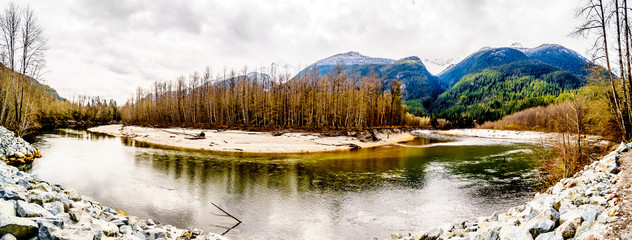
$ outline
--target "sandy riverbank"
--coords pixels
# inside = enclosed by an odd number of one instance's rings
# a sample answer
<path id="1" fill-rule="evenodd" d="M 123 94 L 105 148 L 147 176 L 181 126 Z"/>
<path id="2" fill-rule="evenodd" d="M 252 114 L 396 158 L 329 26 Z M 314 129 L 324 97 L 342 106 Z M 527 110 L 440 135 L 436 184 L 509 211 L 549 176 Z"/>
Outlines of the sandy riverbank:
<path id="1" fill-rule="evenodd" d="M 269 132 L 256 132 L 233 130 L 222 131 L 207 129 L 161 128 L 140 127 L 136 126 L 108 125 L 87 129 L 92 132 L 103 133 L 114 136 L 125 137 L 138 141 L 165 146 L 197 150 L 232 152 L 265 153 L 297 153 L 320 152 L 348 150 L 354 147 L 367 148 L 395 144 L 399 142 L 412 140 L 416 137 L 407 132 L 395 133 L 388 134 L 384 133 L 375 134 L 379 141 L 369 142 L 364 142 L 354 137 L 348 136 L 325 137 L 315 133 L 286 133 L 276 136 Z M 206 139 L 193 139 L 191 137 L 203 131 Z"/>
<path id="2" fill-rule="evenodd" d="M 551 143 L 555 142 L 559 139 L 560 135 L 559 133 L 550 133 L 530 131 L 495 130 L 485 129 L 451 129 L 453 130 L 439 131 L 437 133 L 446 135 L 474 137 L 480 138 L 501 139 L 522 142 L 547 143 Z M 585 135 L 586 140 L 597 143 L 601 143 L 606 140 L 599 136 L 589 135 Z"/>

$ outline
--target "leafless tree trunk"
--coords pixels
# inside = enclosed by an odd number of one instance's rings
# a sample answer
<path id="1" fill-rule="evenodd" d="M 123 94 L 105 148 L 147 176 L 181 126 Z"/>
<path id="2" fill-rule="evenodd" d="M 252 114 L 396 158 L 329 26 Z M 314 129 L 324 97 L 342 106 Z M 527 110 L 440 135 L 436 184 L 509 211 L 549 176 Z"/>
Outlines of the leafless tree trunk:
<path id="1" fill-rule="evenodd" d="M 11 94 L 4 92 L 2 108 L 0 111 L 0 124 L 8 125 L 14 129 L 18 135 L 23 135 L 29 126 L 32 125 L 30 117 L 31 103 L 27 92 L 35 83 L 41 72 L 41 68 L 45 65 L 44 54 L 46 50 L 46 39 L 41 28 L 38 23 L 34 11 L 29 7 L 22 9 L 11 2 L 2 15 L 0 15 L 0 27 L 3 57 L 2 55 L 3 64 L 11 70 Z M 12 98 L 12 104 L 13 118 L 9 120 L 6 113 L 10 110 L 7 101 L 9 97 Z"/>
<path id="2" fill-rule="evenodd" d="M 605 62 L 607 71 L 607 78 L 611 87 L 612 107 L 617 116 L 619 124 L 622 130 L 622 135 L 623 139 L 627 139 L 629 135 L 627 128 L 629 124 L 624 115 L 621 100 L 615 84 L 610 61 L 608 43 L 608 33 L 607 29 L 608 25 L 606 9 L 602 0 L 588 0 L 586 6 L 580 9 L 577 13 L 577 17 L 584 17 L 584 23 L 575 30 L 571 35 L 578 36 L 586 36 L 591 32 L 596 32 L 598 37 L 595 39 L 594 48 L 597 54 L 602 56 L 596 58 L 605 58 Z M 618 9 L 614 11 L 618 13 Z M 615 9 L 619 7 L 616 5 Z"/>

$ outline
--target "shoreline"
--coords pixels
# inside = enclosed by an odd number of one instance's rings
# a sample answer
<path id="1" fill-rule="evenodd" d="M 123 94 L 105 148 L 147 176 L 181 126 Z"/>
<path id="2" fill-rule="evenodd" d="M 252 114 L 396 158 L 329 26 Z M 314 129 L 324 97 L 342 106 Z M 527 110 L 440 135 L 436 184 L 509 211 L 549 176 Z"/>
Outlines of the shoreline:
<path id="1" fill-rule="evenodd" d="M 132 239 L 196 239 L 223 240 L 228 239 L 220 235 L 209 232 L 205 233 L 195 228 L 182 229 L 150 219 L 143 219 L 133 216 L 129 216 L 124 212 L 104 205 L 87 196 L 82 195 L 73 189 L 66 189 L 60 185 L 41 180 L 36 176 L 9 165 L 0 160 L 0 238 L 5 239 Z M 0 126 L 0 153 L 13 152 L 16 146 L 26 149 L 19 152 L 38 150 L 8 130 Z"/>
<path id="2" fill-rule="evenodd" d="M 621 143 L 618 148 L 588 165 L 582 170 L 571 177 L 562 179 L 543 193 L 538 193 L 529 201 L 521 205 L 513 207 L 505 212 L 497 212 L 490 216 L 483 216 L 475 219 L 437 227 L 429 231 L 407 236 L 395 235 L 394 239 L 404 239 L 408 240 L 427 239 L 523 239 L 527 240 L 554 239 L 612 239 L 611 235 L 618 235 L 613 227 L 614 223 L 625 224 L 629 221 L 625 214 L 622 204 L 629 204 L 625 194 L 626 189 L 619 188 L 622 180 L 627 185 L 630 181 L 622 177 L 630 174 L 626 168 L 621 169 L 620 163 L 629 164 L 632 160 L 632 144 Z"/>
<path id="3" fill-rule="evenodd" d="M 378 141 L 363 141 L 353 136 L 323 136 L 317 133 L 307 133 L 289 132 L 278 134 L 271 132 L 259 132 L 236 130 L 227 130 L 172 128 L 157 128 L 133 126 L 107 125 L 89 128 L 88 131 L 112 136 L 128 138 L 137 141 L 159 146 L 201 151 L 220 152 L 255 153 L 307 153 L 345 151 L 361 148 L 371 148 L 390 145 L 413 140 L 415 136 L 406 131 L 398 132 L 381 132 L 374 134 Z M 206 136 L 202 139 L 197 139 L 193 137 L 203 131 Z"/>
<path id="4" fill-rule="evenodd" d="M 504 130 L 480 129 L 473 129 L 454 129 L 437 131 L 436 133 L 444 135 L 453 136 L 471 137 L 489 139 L 496 139 L 532 143 L 554 143 L 559 139 L 560 135 L 559 133 L 546 132 L 526 131 Z M 591 143 L 607 145 L 609 141 L 599 136 L 591 135 L 582 135 L 584 139 Z"/>

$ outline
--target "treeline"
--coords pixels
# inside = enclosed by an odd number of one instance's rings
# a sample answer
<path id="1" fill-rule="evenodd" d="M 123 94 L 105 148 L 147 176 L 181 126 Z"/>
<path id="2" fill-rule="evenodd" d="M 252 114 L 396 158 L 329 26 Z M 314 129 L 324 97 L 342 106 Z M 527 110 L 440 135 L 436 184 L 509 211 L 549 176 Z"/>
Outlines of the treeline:
<path id="1" fill-rule="evenodd" d="M 541 106 L 527 109 L 504 117 L 501 120 L 486 122 L 478 127 L 482 128 L 504 130 L 528 130 L 546 132 L 598 135 L 613 140 L 622 140 L 618 126 L 616 116 L 609 110 L 609 101 L 607 97 L 607 86 L 605 81 L 592 83 L 578 90 L 577 94 L 570 96 L 568 100 L 552 104 L 545 107 Z"/>
<path id="2" fill-rule="evenodd" d="M 150 89 L 139 88 L 134 98 L 127 102 L 121 109 L 124 123 L 131 124 L 166 126 L 238 128 L 259 129 L 284 129 L 291 128 L 311 130 L 344 130 L 386 127 L 397 127 L 410 124 L 419 124 L 419 120 L 407 114 L 405 108 L 402 104 L 400 83 L 394 80 L 387 83 L 373 74 L 367 77 L 358 78 L 349 76 L 338 67 L 334 72 L 321 76 L 316 69 L 298 78 L 290 78 L 288 74 L 277 74 L 273 68 L 269 74 L 248 73 L 247 68 L 239 75 L 234 71 L 226 72 L 214 77 L 209 67 L 202 73 L 193 73 L 188 78 L 180 77 L 174 81 L 156 81 Z"/>
<path id="3" fill-rule="evenodd" d="M 567 72 L 557 71 L 553 68 L 542 71 L 538 74 L 532 69 L 525 70 L 527 65 L 538 67 L 544 64 L 533 64 L 529 62 L 520 62 L 510 66 L 521 67 L 522 73 L 518 74 L 511 73 L 510 68 L 506 69 L 497 68 L 484 70 L 481 72 L 465 76 L 453 87 L 439 96 L 432 106 L 433 113 L 439 117 L 448 119 L 458 126 L 469 127 L 489 121 L 497 120 L 507 115 L 536 106 L 543 106 L 568 99 L 570 94 L 583 82 Z"/>
<path id="4" fill-rule="evenodd" d="M 108 100 L 100 97 L 78 96 L 71 100 L 59 100 L 47 102 L 46 107 L 38 109 L 35 114 L 35 122 L 42 128 L 69 127 L 73 126 L 80 127 L 84 127 L 102 124 L 107 124 L 121 120 L 121 115 L 116 103 L 114 100 Z"/>
<path id="5" fill-rule="evenodd" d="M 504 117 L 497 121 L 487 122 L 478 127 L 483 128 L 505 130 L 529 130 L 559 133 L 558 138 L 550 150 L 555 151 L 552 157 L 545 160 L 540 170 L 541 178 L 544 182 L 544 186 L 549 186 L 556 183 L 561 179 L 571 176 L 593 160 L 600 156 L 606 148 L 598 144 L 586 142 L 586 134 L 597 135 L 616 141 L 623 140 L 618 123 L 618 118 L 611 108 L 611 100 L 609 96 L 610 83 L 604 76 L 603 71 L 593 71 L 590 77 L 590 83 L 580 89 L 567 100 L 549 105 L 545 107 L 541 106 L 527 109 Z"/>

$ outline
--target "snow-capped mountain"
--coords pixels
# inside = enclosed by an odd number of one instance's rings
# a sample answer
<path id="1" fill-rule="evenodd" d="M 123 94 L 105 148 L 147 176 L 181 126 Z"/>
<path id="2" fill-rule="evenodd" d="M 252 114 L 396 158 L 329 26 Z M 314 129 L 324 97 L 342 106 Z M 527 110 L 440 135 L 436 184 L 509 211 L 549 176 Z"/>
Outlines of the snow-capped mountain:
<path id="1" fill-rule="evenodd" d="M 387 64 L 396 61 L 392 59 L 380 58 L 374 58 L 366 56 L 354 51 L 349 51 L 351 52 L 337 54 L 327 58 L 318 61 L 309 66 L 311 67 L 315 66 L 334 65 L 357 65 L 378 64 Z"/>
<path id="2" fill-rule="evenodd" d="M 477 72 L 486 68 L 495 67 L 510 63 L 529 59 L 534 60 L 538 60 L 545 64 L 548 64 L 569 72 L 581 78 L 585 78 L 588 74 L 586 68 L 591 63 L 578 53 L 574 51 L 557 44 L 544 44 L 534 48 L 526 48 L 517 42 L 508 47 L 494 48 L 488 47 L 484 47 L 455 64 L 450 65 L 437 75 L 441 81 L 449 87 L 453 85 L 457 82 L 464 76 L 468 74 Z"/>
<path id="3" fill-rule="evenodd" d="M 462 58 L 424 58 L 423 61 L 428 71 L 434 75 L 437 75 L 449 67 L 454 65 L 462 60 Z"/>
<path id="4" fill-rule="evenodd" d="M 473 73 L 492 67 L 499 66 L 513 62 L 528 59 L 528 57 L 523 53 L 517 50 L 510 48 L 484 48 L 470 55 L 463 60 L 456 64 L 447 68 L 438 75 L 439 80 L 448 87 L 452 86 L 460 80 L 464 76 L 468 74 Z"/>
<path id="5" fill-rule="evenodd" d="M 590 73 L 585 68 L 590 65 L 590 61 L 578 53 L 574 51 L 557 44 L 544 44 L 534 48 L 514 48 L 522 52 L 531 59 L 536 59 L 548 64 L 555 66 L 577 75 L 585 77 Z"/>

